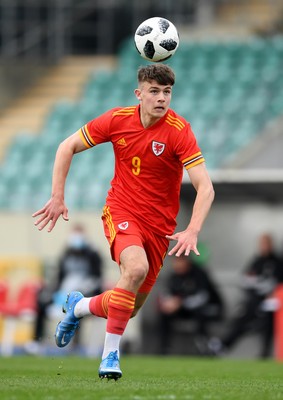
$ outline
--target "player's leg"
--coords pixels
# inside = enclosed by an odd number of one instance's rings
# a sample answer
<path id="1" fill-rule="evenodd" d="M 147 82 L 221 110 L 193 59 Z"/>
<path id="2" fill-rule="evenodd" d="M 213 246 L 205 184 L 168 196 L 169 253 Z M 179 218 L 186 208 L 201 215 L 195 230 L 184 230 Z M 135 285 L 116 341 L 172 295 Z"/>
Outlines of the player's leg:
<path id="1" fill-rule="evenodd" d="M 112 293 L 112 290 L 108 290 L 100 294 L 90 298 L 85 297 L 80 300 L 75 306 L 74 311 L 74 315 L 79 319 L 83 317 L 91 314 L 95 316 L 107 319 L 108 315 L 108 305 L 110 297 Z M 145 302 L 147 297 L 149 293 L 137 293 L 135 301 L 134 309 L 132 313 L 131 318 L 137 315 L 138 312 L 142 307 Z"/>
<path id="2" fill-rule="evenodd" d="M 107 329 L 103 356 L 105 356 L 99 370 L 99 376 L 117 379 L 122 375 L 119 365 L 119 348 L 120 340 L 130 317 L 136 315 L 137 311 L 141 308 L 145 301 L 156 280 L 163 262 L 168 246 L 168 240 L 164 238 L 156 239 L 153 234 L 147 241 L 148 243 L 146 253 L 143 247 L 143 241 L 144 235 L 134 223 L 129 224 L 130 228 L 120 234 L 118 230 L 114 235 L 115 241 L 111 236 L 106 219 L 104 222 L 105 232 L 111 246 L 112 258 L 120 265 L 121 275 L 120 279 L 114 289 L 92 298 L 81 298 L 72 304 L 70 313 L 71 315 L 71 328 L 73 331 L 68 342 L 66 338 L 68 336 L 63 334 L 65 346 L 70 341 L 78 325 L 77 323 L 81 317 L 90 313 L 102 317 L 107 318 Z M 151 267 L 149 272 L 148 253 Z M 66 317 L 62 322 L 67 322 L 68 313 Z M 113 232 L 113 227 L 111 224 L 111 232 Z M 66 323 L 64 328 L 66 331 Z"/>
<path id="3" fill-rule="evenodd" d="M 75 295 L 79 292 L 74 292 L 69 295 L 67 299 L 65 308 L 71 310 L 72 315 L 67 313 L 65 320 L 58 324 L 56 332 L 56 342 L 61 348 L 69 343 L 77 328 L 79 319 L 86 315 L 92 314 L 99 317 L 108 318 L 109 322 L 105 338 L 104 352 L 102 357 L 104 361 L 99 373 L 101 377 L 105 377 L 117 379 L 122 375 L 119 364 L 119 347 L 121 338 L 130 317 L 134 317 L 147 299 L 148 293 L 138 293 L 135 297 L 134 305 L 129 308 L 129 301 L 134 299 L 133 295 L 144 278 L 145 271 L 143 272 L 134 268 L 136 272 L 132 271 L 129 276 L 126 265 L 128 256 L 133 259 L 132 249 L 129 247 L 122 256 L 124 264 L 121 264 L 121 278 L 117 285 L 117 289 L 107 291 L 91 298 L 86 298 Z M 137 258 L 144 257 L 144 253 L 140 247 L 134 250 Z M 122 286 L 127 281 L 131 282 L 128 289 L 132 289 L 134 292 L 119 288 L 118 285 Z M 59 334 L 64 326 L 65 332 L 67 328 L 71 328 L 63 336 L 64 340 L 59 340 Z M 121 301 L 126 303 L 126 308 L 123 313 L 123 305 L 121 308 Z M 110 317 L 107 313 L 110 307 Z M 144 261 L 147 270 L 146 258 Z M 112 302 L 110 299 L 113 293 Z M 118 303 L 120 298 L 120 308 Z M 134 264 L 138 265 L 138 261 Z"/>
<path id="4" fill-rule="evenodd" d="M 130 223 L 127 230 L 121 232 L 118 227 L 109 229 L 106 219 L 104 221 L 105 232 L 111 247 L 112 258 L 120 265 L 121 277 L 117 285 L 113 290 L 105 292 L 92 298 L 85 298 L 80 292 L 71 292 L 68 296 L 62 311 L 66 312 L 66 317 L 56 326 L 55 338 L 56 344 L 60 347 L 64 347 L 70 342 L 79 326 L 79 320 L 85 316 L 91 314 L 108 319 L 109 309 L 109 300 L 113 295 L 112 305 L 116 298 L 121 299 L 126 297 L 131 298 L 134 305 L 135 297 L 139 286 L 146 275 L 148 268 L 148 264 L 142 242 L 140 228 L 133 222 Z M 115 231 L 114 239 L 109 233 Z M 128 249 L 123 256 L 122 253 L 125 249 Z M 113 314 L 114 307 L 112 307 L 111 315 Z M 111 316 L 109 323 L 111 326 Z M 120 225 L 116 222 L 115 226 Z M 121 254 L 123 259 L 120 259 Z"/>
<path id="5" fill-rule="evenodd" d="M 104 348 L 102 358 L 102 362 L 99 369 L 99 376 L 104 377 L 113 377 L 105 366 L 108 362 L 110 356 L 110 364 L 119 365 L 119 344 L 129 319 L 134 311 L 136 303 L 136 295 L 148 271 L 149 266 L 146 253 L 143 247 L 144 242 L 143 237 L 143 233 L 138 223 L 132 220 L 128 220 L 129 216 L 117 209 L 105 207 L 103 216 L 104 230 L 110 245 L 112 258 L 119 265 L 121 274 L 116 286 L 111 293 L 107 302 L 104 297 L 91 302 L 93 312 L 103 312 L 107 313 L 107 322 Z M 98 306 L 101 299 L 103 302 L 103 307 Z M 116 370 L 120 369 L 117 366 Z"/>
<path id="6" fill-rule="evenodd" d="M 101 364 L 99 370 L 99 376 L 116 379 L 121 377 L 122 373 L 119 366 L 120 342 L 128 322 L 134 312 L 136 306 L 141 307 L 141 301 L 140 296 L 136 303 L 136 296 L 139 288 L 143 282 L 148 272 L 148 265 L 146 253 L 143 248 L 139 246 L 129 246 L 122 251 L 120 255 L 120 266 L 121 276 L 109 299 L 108 306 L 108 313 L 105 340 Z"/>
<path id="7" fill-rule="evenodd" d="M 129 246 L 121 252 L 121 265 L 120 263 L 121 276 L 115 288 L 98 295 L 91 298 L 86 298 L 79 292 L 71 292 L 67 297 L 63 310 L 67 315 L 57 326 L 55 336 L 56 344 L 60 347 L 64 347 L 70 342 L 79 326 L 79 321 L 83 316 L 91 314 L 101 317 L 107 318 L 107 328 L 103 358 L 114 349 L 118 351 L 119 357 L 119 346 L 120 340 L 129 319 L 142 305 L 145 300 L 141 301 L 141 296 L 136 300 L 136 293 L 147 275 L 148 269 L 148 264 L 146 254 L 142 247 L 138 246 Z"/>

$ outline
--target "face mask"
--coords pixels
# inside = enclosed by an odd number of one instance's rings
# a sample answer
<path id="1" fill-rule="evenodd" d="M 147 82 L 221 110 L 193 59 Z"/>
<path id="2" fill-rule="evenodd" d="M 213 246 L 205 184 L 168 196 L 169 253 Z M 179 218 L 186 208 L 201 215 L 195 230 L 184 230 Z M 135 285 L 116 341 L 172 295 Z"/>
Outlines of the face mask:
<path id="1" fill-rule="evenodd" d="M 79 250 L 85 247 L 86 246 L 86 242 L 84 237 L 82 234 L 76 233 L 72 233 L 69 240 L 69 247 L 70 247 L 76 250 Z"/>

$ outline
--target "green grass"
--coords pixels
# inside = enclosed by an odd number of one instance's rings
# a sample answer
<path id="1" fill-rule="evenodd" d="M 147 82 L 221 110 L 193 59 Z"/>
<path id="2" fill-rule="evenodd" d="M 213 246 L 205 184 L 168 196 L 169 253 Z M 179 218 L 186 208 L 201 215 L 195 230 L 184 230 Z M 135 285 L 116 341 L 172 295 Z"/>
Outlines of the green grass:
<path id="1" fill-rule="evenodd" d="M 283 399 L 283 364 L 270 361 L 255 361 L 215 359 L 198 359 L 186 357 L 157 357 L 141 356 L 123 357 L 122 362 L 123 378 L 117 382 L 104 380 L 100 381 L 97 375 L 99 360 L 75 357 L 53 357 L 47 358 L 23 356 L 0 359 L 0 400 L 7 400 L 87 400 L 91 399 L 98 400 L 202 400 L 272 400 Z"/>

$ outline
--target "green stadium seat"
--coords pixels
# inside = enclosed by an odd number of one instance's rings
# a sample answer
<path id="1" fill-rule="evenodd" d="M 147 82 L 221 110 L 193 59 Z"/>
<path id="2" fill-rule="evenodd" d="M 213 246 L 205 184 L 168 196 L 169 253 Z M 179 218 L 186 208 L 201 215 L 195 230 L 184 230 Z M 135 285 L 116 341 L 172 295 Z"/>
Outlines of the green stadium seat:
<path id="1" fill-rule="evenodd" d="M 181 42 L 177 55 L 168 61 L 176 71 L 177 81 L 173 91 L 172 107 L 180 114 L 190 121 L 206 159 L 209 168 L 220 168 L 237 152 L 255 138 L 269 121 L 283 114 L 283 39 L 281 35 L 270 39 L 250 39 L 245 42 L 237 41 Z M 91 76 L 82 90 L 81 99 L 74 105 L 65 98 L 55 103 L 46 119 L 40 136 L 35 138 L 24 131 L 18 135 L 8 150 L 0 170 L 0 208 L 21 209 L 41 207 L 49 197 L 53 163 L 58 144 L 65 138 L 88 121 L 112 107 L 136 104 L 136 99 L 133 92 L 136 86 L 136 71 L 138 66 L 148 64 L 137 53 L 131 37 L 120 46 L 120 61 L 115 71 L 103 71 Z M 114 162 L 111 144 L 106 144 L 87 151 L 74 158 L 66 188 L 66 195 L 69 207 L 90 209 L 102 207 L 113 173 Z M 86 174 L 90 169 L 92 174 Z"/>

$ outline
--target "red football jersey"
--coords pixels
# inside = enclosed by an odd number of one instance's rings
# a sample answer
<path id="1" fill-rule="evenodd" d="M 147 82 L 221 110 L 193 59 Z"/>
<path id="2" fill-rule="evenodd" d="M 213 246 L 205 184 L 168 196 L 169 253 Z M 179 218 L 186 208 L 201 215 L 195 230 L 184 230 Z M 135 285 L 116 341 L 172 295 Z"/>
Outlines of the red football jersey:
<path id="1" fill-rule="evenodd" d="M 127 214 L 132 215 L 155 232 L 162 235 L 173 233 L 176 226 L 176 217 L 179 210 L 179 198 L 183 172 L 183 167 L 188 169 L 205 161 L 189 124 L 189 123 L 170 109 L 159 121 L 149 128 L 144 128 L 140 122 L 139 106 L 121 108 L 115 108 L 94 119 L 82 127 L 80 131 L 82 139 L 87 147 L 93 147 L 104 142 L 112 142 L 115 156 L 115 172 L 106 201 L 107 205 L 116 209 L 125 210 Z"/>

